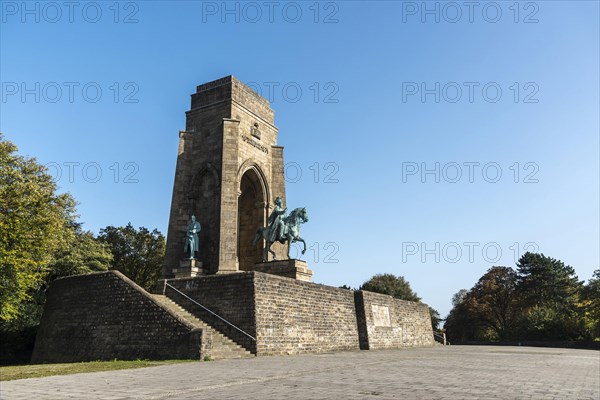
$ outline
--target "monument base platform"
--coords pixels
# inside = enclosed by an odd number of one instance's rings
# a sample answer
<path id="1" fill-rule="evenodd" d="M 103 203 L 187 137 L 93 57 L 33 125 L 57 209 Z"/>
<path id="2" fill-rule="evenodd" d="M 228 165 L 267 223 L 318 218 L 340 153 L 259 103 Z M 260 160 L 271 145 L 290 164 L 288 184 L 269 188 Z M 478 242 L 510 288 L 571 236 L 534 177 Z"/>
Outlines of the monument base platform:
<path id="1" fill-rule="evenodd" d="M 294 259 L 288 260 L 275 260 L 268 262 L 259 263 L 255 264 L 254 271 L 266 273 L 289 278 L 296 279 L 302 281 L 311 282 L 312 280 L 313 271 L 309 269 L 307 264 L 305 261 Z"/>
<path id="2" fill-rule="evenodd" d="M 50 284 L 32 359 L 36 363 L 56 363 L 120 359 L 124 360 L 147 359 L 201 359 L 206 356 L 237 357 L 240 353 L 231 349 L 232 341 L 257 356 L 331 352 L 343 350 L 376 349 L 434 346 L 434 340 L 430 312 L 426 304 L 396 299 L 391 296 L 363 291 L 354 291 L 253 271 L 162 281 L 153 296 L 116 270 L 57 279 Z M 221 319 L 235 323 L 243 332 L 232 327 Z M 102 321 L 101 334 L 98 334 L 98 319 Z M 218 310 L 220 314 L 215 315 L 206 310 Z M 222 335 L 209 334 L 213 329 Z M 197 320 L 189 319 L 191 313 Z"/>
<path id="3" fill-rule="evenodd" d="M 203 263 L 195 259 L 188 259 L 181 261 L 178 268 L 173 268 L 172 271 L 176 279 L 179 278 L 186 278 L 195 277 L 203 275 Z"/>

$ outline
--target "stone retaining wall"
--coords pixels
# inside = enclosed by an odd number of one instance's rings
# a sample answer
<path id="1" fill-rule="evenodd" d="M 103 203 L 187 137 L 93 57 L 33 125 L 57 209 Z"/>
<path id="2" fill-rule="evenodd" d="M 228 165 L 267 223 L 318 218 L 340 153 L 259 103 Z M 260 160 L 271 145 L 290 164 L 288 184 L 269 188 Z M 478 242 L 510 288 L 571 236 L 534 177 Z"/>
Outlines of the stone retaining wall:
<path id="1" fill-rule="evenodd" d="M 390 296 L 366 291 L 356 291 L 355 295 L 361 338 L 361 349 L 375 349 L 409 347 L 434 346 L 434 341 L 430 313 L 426 304 L 396 299 Z"/>
<path id="2" fill-rule="evenodd" d="M 389 296 L 363 291 L 353 291 L 257 272 L 241 272 L 162 281 L 157 286 L 157 292 L 166 295 L 186 310 L 256 355 L 296 354 L 359 349 L 372 349 L 429 346 L 434 344 L 428 305 L 395 299 Z M 157 301 L 149 294 L 119 272 L 107 272 L 58 279 L 51 284 L 33 356 L 32 362 L 65 362 L 120 359 L 200 359 L 202 347 L 202 332 Z M 256 342 L 194 302 L 194 300 L 256 339 Z"/>
<path id="3" fill-rule="evenodd" d="M 166 281 L 189 297 L 239 328 L 251 336 L 256 337 L 255 298 L 254 293 L 254 275 L 250 271 L 231 274 L 215 275 L 183 279 L 173 279 Z M 164 286 L 164 281 L 157 286 L 163 288 L 164 294 L 200 319 L 212 326 L 231 339 L 256 355 L 256 342 L 204 309 L 171 288 Z"/>
<path id="4" fill-rule="evenodd" d="M 32 363 L 53 363 L 119 359 L 124 360 L 147 359 L 200 359 L 201 330 L 193 330 L 193 326 L 180 319 L 157 303 L 146 291 L 117 271 L 76 276 L 58 279 L 52 283 L 47 293 L 47 299 L 38 333 L 32 358 Z"/>
<path id="5" fill-rule="evenodd" d="M 313 353 L 341 350 L 359 349 L 357 324 L 353 293 L 348 290 L 255 272 L 254 277 L 256 305 L 256 321 L 258 348 L 258 355 Z"/>

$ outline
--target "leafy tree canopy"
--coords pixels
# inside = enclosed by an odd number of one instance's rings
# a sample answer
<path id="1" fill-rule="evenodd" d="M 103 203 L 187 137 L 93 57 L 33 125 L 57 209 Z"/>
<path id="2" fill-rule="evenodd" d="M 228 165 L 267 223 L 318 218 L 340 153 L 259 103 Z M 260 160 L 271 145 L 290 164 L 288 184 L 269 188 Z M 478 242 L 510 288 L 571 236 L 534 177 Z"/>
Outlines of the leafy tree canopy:
<path id="1" fill-rule="evenodd" d="M 506 267 L 491 267 L 469 291 L 460 290 L 453 298 L 453 307 L 446 320 L 445 326 L 451 341 L 540 340 L 589 340 L 600 336 L 599 315 L 600 295 L 599 272 L 595 272 L 593 277 L 585 287 L 578 279 L 573 268 L 558 260 L 540 254 L 526 253 L 518 261 L 516 271 Z"/>
<path id="2" fill-rule="evenodd" d="M 112 254 L 108 245 L 97 240 L 91 232 L 81 231 L 78 227 L 75 231 L 70 240 L 60 249 L 56 253 L 49 266 L 48 282 L 60 277 L 105 271 L 111 268 Z"/>
<path id="3" fill-rule="evenodd" d="M 165 250 L 165 237 L 157 230 L 149 231 L 147 228 L 141 227 L 137 230 L 129 223 L 126 227 L 117 227 L 109 226 L 101 230 L 100 234 L 98 238 L 101 242 L 107 244 L 113 256 L 112 267 L 120 271 L 141 286 L 149 290 L 155 285 L 161 274 Z"/>
<path id="4" fill-rule="evenodd" d="M 75 221 L 75 202 L 69 194 L 56 194 L 56 184 L 43 166 L 34 159 L 17 155 L 17 147 L 0 134 L 0 315 L 1 320 L 8 321 L 19 317 L 24 311 L 22 303 L 31 297 L 33 292 L 43 285 L 54 253 L 68 242 L 72 234 Z"/>
<path id="5" fill-rule="evenodd" d="M 473 316 L 482 323 L 485 327 L 493 332 L 492 339 L 509 340 L 515 326 L 519 309 L 519 302 L 516 294 L 517 280 L 517 273 L 510 267 L 495 266 L 489 269 L 479 280 L 471 290 L 465 297 L 465 302 Z"/>
<path id="6" fill-rule="evenodd" d="M 518 260 L 517 269 L 519 276 L 519 290 L 531 306 L 536 305 L 542 305 L 549 306 L 558 311 L 572 306 L 577 300 L 576 295 L 582 284 L 578 279 L 573 268 L 565 264 L 561 261 L 539 254 L 527 252 Z"/>
<path id="7" fill-rule="evenodd" d="M 432 327 L 434 331 L 436 331 L 440 329 L 440 324 L 443 320 L 437 310 L 429 306 L 429 310 L 432 322 Z"/>
<path id="8" fill-rule="evenodd" d="M 583 289 L 584 311 L 586 316 L 589 321 L 588 324 L 593 331 L 595 337 L 600 338 L 600 269 L 596 269 L 593 274 L 593 276 L 588 282 Z"/>
<path id="9" fill-rule="evenodd" d="M 384 294 L 386 294 L 399 299 L 411 301 L 420 302 L 421 298 L 414 292 L 407 281 L 401 276 L 397 276 L 387 273 L 385 274 L 377 274 L 367 281 L 362 284 L 359 288 L 359 290 L 364 290 Z"/>
<path id="10" fill-rule="evenodd" d="M 468 290 L 466 289 L 462 289 L 453 295 L 452 300 L 452 305 L 455 307 L 461 303 L 462 302 L 463 302 L 468 292 Z"/>
<path id="11" fill-rule="evenodd" d="M 120 270 L 146 288 L 150 288 L 159 277 L 164 251 L 164 237 L 156 230 L 151 232 L 143 227 L 138 231 L 129 226 L 122 228 L 107 227 L 103 232 L 103 240 L 99 241 L 92 233 L 83 231 L 80 224 L 76 222 L 75 201 L 69 194 L 57 194 L 56 184 L 45 168 L 33 158 L 17 155 L 18 148 L 0 133 L 0 363 L 25 362 L 29 359 L 45 300 L 45 290 L 50 282 L 58 277 L 108 270 L 114 262 L 113 267 Z"/>

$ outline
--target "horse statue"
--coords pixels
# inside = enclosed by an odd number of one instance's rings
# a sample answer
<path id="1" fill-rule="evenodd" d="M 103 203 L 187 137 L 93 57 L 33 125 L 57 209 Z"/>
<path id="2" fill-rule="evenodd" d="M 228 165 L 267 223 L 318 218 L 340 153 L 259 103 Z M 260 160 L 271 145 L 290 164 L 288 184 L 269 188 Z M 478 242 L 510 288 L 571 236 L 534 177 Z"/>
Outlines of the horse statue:
<path id="1" fill-rule="evenodd" d="M 268 262 L 268 251 L 272 254 L 274 261 L 276 258 L 276 254 L 271 248 L 272 244 L 277 241 L 283 244 L 288 243 L 287 259 L 290 258 L 290 245 L 295 242 L 302 242 L 303 246 L 302 255 L 306 250 L 306 243 L 300 236 L 300 224 L 308 222 L 308 214 L 304 207 L 294 209 L 288 216 L 281 217 L 281 226 L 277 227 L 277 222 L 273 223 L 266 227 L 259 227 L 251 246 L 256 246 L 257 242 L 262 239 L 266 240 L 266 245 L 263 250 L 263 262 Z"/>

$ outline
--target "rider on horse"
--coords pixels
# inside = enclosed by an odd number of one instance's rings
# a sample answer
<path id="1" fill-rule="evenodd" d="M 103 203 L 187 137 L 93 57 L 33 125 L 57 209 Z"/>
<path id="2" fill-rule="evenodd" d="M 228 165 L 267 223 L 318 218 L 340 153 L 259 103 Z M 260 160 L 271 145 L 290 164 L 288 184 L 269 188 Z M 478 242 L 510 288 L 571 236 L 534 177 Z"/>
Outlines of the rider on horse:
<path id="1" fill-rule="evenodd" d="M 268 219 L 268 226 L 270 235 L 269 238 L 269 242 L 273 243 L 278 240 L 281 244 L 285 243 L 286 232 L 286 227 L 284 221 L 287 208 L 284 209 L 283 206 L 282 200 L 279 196 L 274 200 L 275 206 L 273 210 Z"/>
<path id="2" fill-rule="evenodd" d="M 290 244 L 297 242 L 303 242 L 303 247 L 302 254 L 306 253 L 306 243 L 300 236 L 300 224 L 304 223 L 308 221 L 308 215 L 304 207 L 297 208 L 292 211 L 289 216 L 285 215 L 287 209 L 283 208 L 282 198 L 278 197 L 274 200 L 275 206 L 267 221 L 267 227 L 258 227 L 255 237 L 252 242 L 252 246 L 255 246 L 262 238 L 266 243 L 263 249 L 263 262 L 268 262 L 268 253 L 272 253 L 273 259 L 276 259 L 276 254 L 271 248 L 272 243 L 279 241 L 282 244 L 288 243 L 287 250 L 288 260 L 290 257 Z"/>

